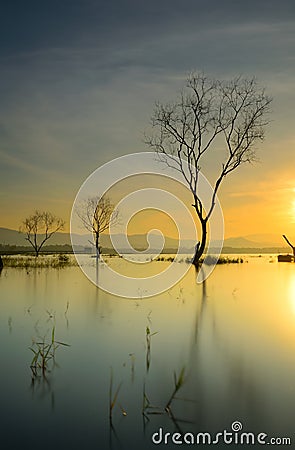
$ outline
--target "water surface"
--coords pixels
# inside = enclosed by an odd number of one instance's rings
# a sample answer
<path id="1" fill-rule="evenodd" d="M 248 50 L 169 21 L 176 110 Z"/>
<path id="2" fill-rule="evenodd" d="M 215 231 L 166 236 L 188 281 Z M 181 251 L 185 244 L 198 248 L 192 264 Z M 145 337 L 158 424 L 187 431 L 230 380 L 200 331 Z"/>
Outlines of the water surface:
<path id="1" fill-rule="evenodd" d="M 259 258 L 248 255 L 245 263 L 217 266 L 204 285 L 197 285 L 194 268 L 172 289 L 156 297 L 132 300 L 112 296 L 96 288 L 77 267 L 58 269 L 27 269 L 5 268 L 0 277 L 0 298 L 1 424 L 3 449 L 25 449 L 35 447 L 63 449 L 155 448 L 150 436 L 162 427 L 166 432 L 208 431 L 215 433 L 224 429 L 230 430 L 232 422 L 240 420 L 245 430 L 255 433 L 266 432 L 270 437 L 289 436 L 294 444 L 295 384 L 295 264 L 279 263 L 269 255 Z M 56 366 L 43 378 L 32 380 L 30 365 L 33 355 L 29 348 L 33 341 L 45 337 L 50 341 L 53 326 L 57 340 L 71 345 L 56 349 Z M 174 389 L 174 373 L 178 376 L 183 368 L 185 375 L 184 383 L 170 405 L 172 414 L 165 413 L 165 407 Z M 121 385 L 113 412 L 112 427 L 109 420 L 109 392 L 111 367 L 113 375 L 113 393 Z M 146 408 L 146 417 L 142 416 L 143 390 L 155 409 Z M 151 334 L 149 352 L 146 339 L 147 326 Z M 173 443 L 162 448 L 176 448 Z M 167 262 L 156 262 L 164 267 Z"/>

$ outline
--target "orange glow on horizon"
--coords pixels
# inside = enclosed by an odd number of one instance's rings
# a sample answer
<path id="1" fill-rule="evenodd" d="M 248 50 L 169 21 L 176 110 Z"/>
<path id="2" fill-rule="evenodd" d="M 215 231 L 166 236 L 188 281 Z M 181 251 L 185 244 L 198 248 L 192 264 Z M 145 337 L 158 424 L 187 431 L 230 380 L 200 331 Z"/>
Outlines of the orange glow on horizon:
<path id="1" fill-rule="evenodd" d="M 219 197 L 224 216 L 225 228 L 225 238 L 230 237 L 245 236 L 260 233 L 269 233 L 277 235 L 279 241 L 282 234 L 287 234 L 291 240 L 295 233 L 295 181 L 292 173 L 284 171 L 283 172 L 269 174 L 254 184 L 253 179 L 239 179 L 227 180 L 222 187 Z M 62 198 L 56 204 L 52 199 L 44 200 L 35 203 L 33 199 L 29 198 L 17 207 L 16 198 L 13 203 L 5 199 L 5 214 L 2 214 L 0 227 L 18 230 L 23 219 L 36 209 L 45 209 L 62 218 L 66 221 L 63 232 L 70 232 L 70 216 L 72 205 L 72 199 Z M 177 238 L 177 228 L 171 219 L 165 214 L 155 210 L 150 210 L 135 215 L 130 222 L 128 228 L 128 234 L 144 234 L 153 229 L 158 228 L 168 237 Z M 114 202 L 118 201 L 135 187 L 139 189 L 147 186 L 154 186 L 154 177 L 150 177 L 127 180 L 124 186 L 115 186 L 112 193 Z M 198 220 L 194 210 L 191 206 L 191 193 L 184 187 L 180 185 L 174 186 L 158 178 L 156 187 L 168 189 L 175 195 L 179 195 L 188 207 L 194 216 L 198 225 Z M 83 234 L 82 228 L 76 231 Z"/>

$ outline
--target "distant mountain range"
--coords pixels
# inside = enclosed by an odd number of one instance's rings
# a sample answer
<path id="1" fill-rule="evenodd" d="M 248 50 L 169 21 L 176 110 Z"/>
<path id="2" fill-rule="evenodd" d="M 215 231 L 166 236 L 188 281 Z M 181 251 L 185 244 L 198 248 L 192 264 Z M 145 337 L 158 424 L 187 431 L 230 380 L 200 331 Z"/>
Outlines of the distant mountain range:
<path id="1" fill-rule="evenodd" d="M 19 246 L 31 246 L 25 238 L 25 234 L 17 231 L 5 228 L 0 228 L 0 245 Z M 68 233 L 57 232 L 45 243 L 51 246 L 71 245 L 71 241 L 70 234 Z M 145 235 L 137 234 L 128 236 L 129 241 L 131 246 L 137 250 L 143 250 L 148 248 L 149 244 Z M 80 235 L 78 234 L 73 234 L 75 245 L 82 247 L 89 247 L 93 241 L 91 234 Z M 100 238 L 100 245 L 105 249 L 109 249 L 113 247 L 110 236 L 103 233 Z M 150 237 L 151 248 L 159 248 L 162 243 L 162 237 L 157 234 L 152 234 Z M 178 241 L 169 237 L 165 237 L 165 242 L 164 249 L 176 249 L 178 246 Z M 194 248 L 196 242 L 189 240 L 182 241 L 182 248 L 189 250 Z M 124 235 L 118 234 L 114 237 L 119 244 L 119 248 L 124 249 L 124 245 L 125 239 Z M 39 241 L 45 236 L 41 234 L 38 237 Z"/>
<path id="2" fill-rule="evenodd" d="M 265 234 L 259 235 L 251 235 L 244 237 L 234 237 L 228 238 L 224 240 L 224 246 L 236 248 L 262 248 L 285 247 L 286 245 L 285 241 L 277 235 Z"/>
<path id="3" fill-rule="evenodd" d="M 289 247 L 287 248 L 283 238 L 277 235 L 269 234 L 258 234 L 254 235 L 249 235 L 245 237 L 233 237 L 225 239 L 223 247 L 237 249 L 275 249 L 289 251 Z M 0 228 L 0 244 L 14 246 L 28 246 L 30 245 L 25 238 L 25 234 L 19 232 L 15 230 L 4 228 Z M 47 242 L 49 246 L 60 245 L 71 245 L 70 233 L 56 232 Z M 128 236 L 131 246 L 138 250 L 142 250 L 148 248 L 148 243 L 145 235 L 139 234 Z M 83 235 L 75 234 L 75 243 L 82 247 L 89 247 L 92 240 L 91 234 Z M 165 244 L 164 249 L 176 249 L 178 246 L 178 240 L 169 237 L 165 237 Z M 102 234 L 101 237 L 101 246 L 106 249 L 113 247 L 109 235 Z M 157 248 L 162 243 L 162 237 L 156 234 L 151 234 L 151 247 Z M 181 244 L 181 249 L 190 251 L 194 250 L 195 242 L 191 240 L 184 240 Z M 115 237 L 118 242 L 122 244 L 120 246 L 122 249 L 123 241 L 123 235 L 116 235 Z"/>

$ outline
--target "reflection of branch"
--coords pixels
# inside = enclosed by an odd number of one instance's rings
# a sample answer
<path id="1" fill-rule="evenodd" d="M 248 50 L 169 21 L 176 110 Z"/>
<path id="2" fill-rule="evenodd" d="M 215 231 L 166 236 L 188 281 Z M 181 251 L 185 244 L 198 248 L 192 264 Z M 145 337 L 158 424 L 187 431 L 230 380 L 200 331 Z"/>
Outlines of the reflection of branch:
<path id="1" fill-rule="evenodd" d="M 177 379 L 175 371 L 174 373 L 174 389 L 166 405 L 165 409 L 167 412 L 171 409 L 170 408 L 171 403 L 175 397 L 176 394 L 183 385 L 184 383 L 184 381 L 185 367 L 183 367 Z"/>
<path id="2" fill-rule="evenodd" d="M 145 387 L 145 383 L 144 382 L 143 391 L 143 399 L 142 410 L 142 414 L 147 421 L 149 421 L 147 414 L 149 415 L 160 414 L 164 414 L 164 412 L 160 407 L 152 405 L 147 395 Z"/>
<path id="3" fill-rule="evenodd" d="M 119 384 L 114 394 L 113 393 L 113 368 L 111 367 L 110 377 L 109 396 L 109 427 L 110 425 L 109 432 L 109 448 L 112 449 L 112 435 L 114 435 L 120 445 L 121 443 L 116 432 L 116 430 L 113 424 L 113 420 L 112 419 L 114 407 L 116 406 L 118 395 L 122 385 L 122 382 Z M 124 408 L 120 404 L 118 405 L 123 415 L 124 416 L 128 415 L 127 414 Z"/>
<path id="4" fill-rule="evenodd" d="M 111 367 L 110 379 L 109 398 L 109 420 L 111 425 L 112 423 L 112 418 L 113 410 L 116 404 L 119 392 L 121 388 L 122 384 L 122 382 L 119 384 L 113 396 L 113 370 Z"/>
<path id="5" fill-rule="evenodd" d="M 48 397 L 51 393 L 51 406 L 52 410 L 54 410 L 55 404 L 55 397 L 54 392 L 52 389 L 51 381 L 50 378 L 45 375 L 41 376 L 43 377 L 37 375 L 37 374 L 32 371 L 31 385 L 30 386 L 32 393 L 33 398 L 36 390 L 40 393 L 40 398 Z"/>
<path id="6" fill-rule="evenodd" d="M 202 284 L 202 289 L 201 306 L 199 311 L 197 315 L 196 316 L 195 328 L 194 337 L 195 345 L 197 342 L 200 327 L 203 320 L 203 316 L 204 316 L 207 297 L 206 281 L 205 278 Z M 203 266 L 201 266 L 200 271 L 202 272 L 204 271 Z M 196 275 L 198 275 L 198 270 L 196 267 Z M 203 274 L 203 279 L 204 277 L 204 272 Z"/>
<path id="7" fill-rule="evenodd" d="M 129 355 L 131 359 L 131 379 L 132 383 L 134 382 L 135 372 L 135 358 L 134 353 L 130 353 Z"/>
<path id="8" fill-rule="evenodd" d="M 193 424 L 194 422 L 186 420 L 176 418 L 173 413 L 171 408 L 170 407 L 167 411 L 169 417 L 173 423 L 178 432 L 182 435 L 184 434 L 182 429 L 180 427 L 179 423 L 184 423 Z"/>
<path id="9" fill-rule="evenodd" d="M 171 404 L 174 399 L 176 399 L 176 394 L 180 389 L 183 385 L 185 380 L 184 379 L 185 368 L 183 367 L 178 377 L 176 377 L 176 373 L 174 371 L 174 388 L 172 393 L 164 409 L 158 406 L 154 406 L 150 401 L 145 388 L 145 382 L 143 388 L 143 399 L 142 408 L 143 424 L 144 434 L 146 427 L 147 423 L 150 421 L 149 416 L 154 415 L 163 415 L 167 414 L 175 426 L 178 432 L 183 434 L 178 422 L 188 423 L 192 423 L 194 422 L 178 419 L 175 417 L 171 407 Z M 182 400 L 181 398 L 177 400 Z"/>
<path id="10" fill-rule="evenodd" d="M 206 296 L 203 295 L 201 301 L 201 306 L 198 314 L 196 318 L 195 327 L 195 331 L 194 335 L 195 345 L 197 342 L 200 330 L 201 323 L 202 323 L 206 308 Z"/>
<path id="11" fill-rule="evenodd" d="M 112 437 L 114 434 L 114 436 L 119 444 L 121 445 L 121 443 L 115 428 L 112 422 L 110 422 L 109 437 L 109 448 L 111 449 L 113 448 L 112 441 Z"/>

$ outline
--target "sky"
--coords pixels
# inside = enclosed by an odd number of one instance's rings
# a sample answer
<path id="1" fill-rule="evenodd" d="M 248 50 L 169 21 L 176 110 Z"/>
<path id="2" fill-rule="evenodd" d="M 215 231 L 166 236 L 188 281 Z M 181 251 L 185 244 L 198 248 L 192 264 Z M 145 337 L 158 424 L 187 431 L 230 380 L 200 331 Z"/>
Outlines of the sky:
<path id="1" fill-rule="evenodd" d="M 238 75 L 255 77 L 273 98 L 271 120 L 266 133 L 266 139 L 258 148 L 259 163 L 241 167 L 224 181 L 220 194 L 225 221 L 225 236 L 244 236 L 256 233 L 284 233 L 295 237 L 295 142 L 294 119 L 295 87 L 295 4 L 292 0 L 239 2 L 235 1 L 166 0 L 148 1 L 134 0 L 119 1 L 83 0 L 15 1 L 1 3 L 0 52 L 0 142 L 1 174 L 0 205 L 1 217 L 0 226 L 18 229 L 22 219 L 37 208 L 46 209 L 64 218 L 68 230 L 72 204 L 83 181 L 98 167 L 114 158 L 130 153 L 148 150 L 143 140 L 144 133 L 148 128 L 156 99 L 165 102 L 174 98 L 183 86 L 188 73 L 193 70 L 200 70 L 213 77 L 227 79 Z M 210 166 L 202 170 L 210 176 Z"/>

